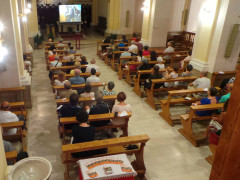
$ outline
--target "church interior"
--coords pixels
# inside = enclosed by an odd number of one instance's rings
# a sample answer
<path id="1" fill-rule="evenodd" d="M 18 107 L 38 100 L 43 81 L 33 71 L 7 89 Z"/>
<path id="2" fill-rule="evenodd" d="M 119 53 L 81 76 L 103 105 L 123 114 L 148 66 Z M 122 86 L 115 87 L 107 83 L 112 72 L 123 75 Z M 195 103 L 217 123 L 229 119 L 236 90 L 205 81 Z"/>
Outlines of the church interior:
<path id="1" fill-rule="evenodd" d="M 240 95 L 238 89 L 240 85 L 240 0 L 0 0 L 0 7 L 0 180 L 17 180 L 21 179 L 44 180 L 88 180 L 92 179 L 157 180 L 238 180 L 240 175 L 240 146 L 239 142 L 240 126 Z"/>

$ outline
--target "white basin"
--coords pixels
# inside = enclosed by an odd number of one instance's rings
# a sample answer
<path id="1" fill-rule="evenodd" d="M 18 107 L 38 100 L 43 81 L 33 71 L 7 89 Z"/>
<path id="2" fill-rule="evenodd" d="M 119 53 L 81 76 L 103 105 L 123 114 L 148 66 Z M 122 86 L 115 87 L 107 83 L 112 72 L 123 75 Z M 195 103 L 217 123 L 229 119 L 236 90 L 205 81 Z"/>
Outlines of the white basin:
<path id="1" fill-rule="evenodd" d="M 52 171 L 52 167 L 49 161 L 43 158 L 39 157 L 30 157 L 17 162 L 11 169 L 8 178 L 8 180 L 46 180 L 49 178 Z"/>

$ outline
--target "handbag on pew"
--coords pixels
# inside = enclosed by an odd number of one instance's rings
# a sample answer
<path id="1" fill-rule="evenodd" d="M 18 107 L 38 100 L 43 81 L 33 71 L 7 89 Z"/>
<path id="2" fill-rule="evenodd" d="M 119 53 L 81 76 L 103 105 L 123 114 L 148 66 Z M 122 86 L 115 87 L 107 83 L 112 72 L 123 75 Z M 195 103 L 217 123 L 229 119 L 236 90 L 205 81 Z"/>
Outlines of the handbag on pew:
<path id="1" fill-rule="evenodd" d="M 127 150 L 132 150 L 140 148 L 136 145 L 134 144 L 130 144 L 128 145 L 124 145 L 123 147 Z"/>
<path id="2" fill-rule="evenodd" d="M 222 128 L 222 127 L 217 121 L 213 120 L 212 119 L 209 125 L 210 129 L 210 131 L 208 137 L 209 142 L 210 144 L 214 144 L 217 145 L 219 141 L 220 136 Z"/>

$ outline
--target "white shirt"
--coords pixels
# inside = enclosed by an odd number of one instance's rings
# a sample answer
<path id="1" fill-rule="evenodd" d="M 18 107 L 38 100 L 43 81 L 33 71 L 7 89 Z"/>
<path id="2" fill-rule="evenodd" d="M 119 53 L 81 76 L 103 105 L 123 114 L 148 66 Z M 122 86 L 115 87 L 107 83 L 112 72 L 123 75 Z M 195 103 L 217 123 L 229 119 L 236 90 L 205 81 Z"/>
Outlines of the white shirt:
<path id="1" fill-rule="evenodd" d="M 134 44 L 129 47 L 129 52 L 136 54 L 138 54 L 138 47 Z"/>
<path id="2" fill-rule="evenodd" d="M 55 85 L 58 86 L 63 86 L 65 83 L 66 82 L 69 80 L 62 81 L 62 82 L 57 79 L 55 81 Z"/>
<path id="3" fill-rule="evenodd" d="M 167 53 L 174 52 L 174 48 L 170 46 L 164 50 L 164 53 Z"/>
<path id="4" fill-rule="evenodd" d="M 86 79 L 86 83 L 93 83 L 100 82 L 100 78 L 95 75 L 92 75 Z"/>
<path id="5" fill-rule="evenodd" d="M 170 87 L 168 88 L 174 87 L 175 83 L 176 82 L 165 82 L 164 85 L 166 87 Z M 176 79 L 178 76 L 178 74 L 174 72 L 171 72 L 170 75 L 171 75 L 171 79 Z"/>
<path id="6" fill-rule="evenodd" d="M 203 88 L 210 88 L 211 82 L 209 81 L 211 80 L 206 77 L 201 77 L 203 78 L 199 78 L 194 81 L 193 84 L 196 88 L 196 89 Z"/>
<path id="7" fill-rule="evenodd" d="M 127 52 L 123 52 L 120 57 L 130 57 L 131 55 L 131 53 L 130 53 L 126 51 Z"/>
<path id="8" fill-rule="evenodd" d="M 58 67 L 62 66 L 62 63 L 56 60 L 55 60 L 51 62 L 50 65 L 52 67 Z M 58 63 L 58 64 L 57 65 L 57 63 Z"/>
<path id="9" fill-rule="evenodd" d="M 9 111 L 0 111 L 0 123 L 15 122 L 19 121 L 18 117 L 16 116 L 17 115 Z M 12 135 L 16 134 L 17 130 L 17 128 L 11 128 L 13 129 L 4 130 L 3 133 L 5 135 Z"/>
<path id="10" fill-rule="evenodd" d="M 160 71 L 161 69 L 165 69 L 165 65 L 163 64 L 157 64 L 155 65 L 159 66 Z"/>
<path id="11" fill-rule="evenodd" d="M 86 69 L 86 73 L 91 73 L 91 69 L 94 68 L 95 68 L 96 72 L 100 72 L 99 68 L 100 67 L 94 64 L 89 64 L 91 65 L 88 65 Z"/>

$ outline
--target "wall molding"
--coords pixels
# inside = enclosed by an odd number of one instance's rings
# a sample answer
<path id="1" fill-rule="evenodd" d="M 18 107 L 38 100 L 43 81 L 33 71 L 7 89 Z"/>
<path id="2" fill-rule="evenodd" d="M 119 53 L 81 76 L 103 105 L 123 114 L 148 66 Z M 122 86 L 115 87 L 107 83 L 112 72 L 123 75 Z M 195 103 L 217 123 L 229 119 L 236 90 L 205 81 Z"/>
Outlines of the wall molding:
<path id="1" fill-rule="evenodd" d="M 203 62 L 196 59 L 194 59 L 192 58 L 190 62 L 190 63 L 193 67 L 195 69 L 201 72 L 204 71 L 209 71 L 209 64 L 207 62 Z"/>

